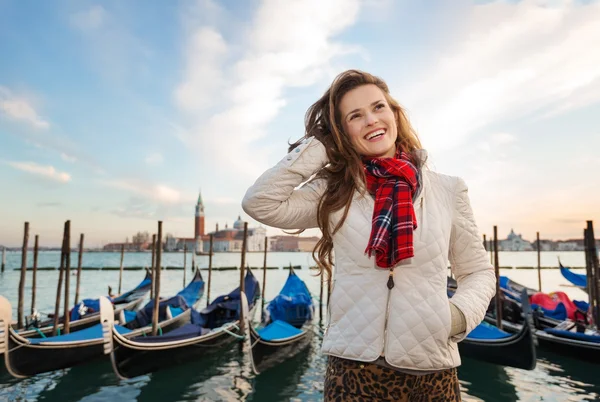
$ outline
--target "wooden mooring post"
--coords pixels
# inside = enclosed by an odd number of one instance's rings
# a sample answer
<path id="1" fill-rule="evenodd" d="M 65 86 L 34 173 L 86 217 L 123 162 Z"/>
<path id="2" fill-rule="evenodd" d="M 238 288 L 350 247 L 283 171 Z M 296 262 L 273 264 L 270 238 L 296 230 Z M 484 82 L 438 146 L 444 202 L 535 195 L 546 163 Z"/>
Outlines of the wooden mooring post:
<path id="1" fill-rule="evenodd" d="M 24 314 L 23 310 L 24 298 L 24 291 L 26 278 L 27 262 L 27 253 L 29 234 L 29 222 L 25 222 L 24 226 L 24 230 L 22 250 L 22 256 L 20 278 L 18 296 L 18 319 L 17 323 L 18 329 L 24 329 Z"/>
<path id="2" fill-rule="evenodd" d="M 4 246 L 2 250 L 2 255 L 1 272 L 3 273 L 5 271 L 6 261 L 6 247 Z"/>
<path id="3" fill-rule="evenodd" d="M 78 258 L 77 274 L 76 283 L 76 288 L 74 306 L 76 307 L 79 301 L 80 290 L 80 286 L 82 267 L 83 246 L 84 242 L 84 235 L 82 232 L 80 235 L 79 249 Z"/>
<path id="4" fill-rule="evenodd" d="M 155 276 L 156 284 L 155 282 L 154 297 L 153 313 L 152 326 L 152 332 L 153 336 L 156 336 L 158 331 L 159 309 L 159 305 L 160 299 L 159 300 L 160 286 L 161 270 L 162 228 L 162 221 L 158 221 L 158 234 L 156 239 L 158 246 L 156 252 Z"/>
<path id="5" fill-rule="evenodd" d="M 71 252 L 70 241 L 70 232 L 71 224 L 70 219 L 67 223 L 66 237 L 65 256 L 65 280 L 64 303 L 64 314 L 63 334 L 70 334 L 70 316 L 69 312 L 70 306 L 69 300 L 70 284 L 70 256 Z"/>
<path id="6" fill-rule="evenodd" d="M 36 298 L 37 278 L 38 251 L 39 249 L 39 235 L 35 234 L 34 247 L 33 264 L 32 281 L 32 293 L 31 310 L 31 315 L 33 315 L 35 311 Z"/>
<path id="7" fill-rule="evenodd" d="M 499 329 L 502 329 L 502 295 L 500 285 L 499 259 L 498 256 L 498 243 L 497 226 L 493 226 L 493 231 L 494 266 L 496 279 L 496 298 L 495 302 L 496 314 L 497 323 L 496 324 Z"/>
<path id="8" fill-rule="evenodd" d="M 187 244 L 184 243 L 184 252 L 183 271 L 183 287 L 187 286 L 186 285 L 186 271 L 187 253 Z"/>
<path id="9" fill-rule="evenodd" d="M 245 263 L 246 257 L 247 239 L 248 223 L 244 221 L 244 230 L 243 237 L 241 254 L 240 277 L 240 294 L 243 293 L 245 294 Z M 239 325 L 240 331 L 240 335 L 245 335 L 245 320 L 244 311 L 241 304 L 239 318 L 240 317 Z M 239 302 L 241 303 L 241 297 Z"/>
<path id="10" fill-rule="evenodd" d="M 537 255 L 537 259 L 538 287 L 540 292 L 542 292 L 541 268 L 541 248 L 540 237 L 539 232 L 536 232 L 536 239 Z"/>
<path id="11" fill-rule="evenodd" d="M 486 234 L 483 234 L 483 246 L 486 251 L 488 251 L 488 246 L 486 238 Z"/>
<path id="12" fill-rule="evenodd" d="M 208 276 L 207 303 L 207 307 L 210 303 L 210 292 L 211 288 L 212 270 L 213 245 L 213 234 L 209 234 L 209 255 L 208 272 Z"/>
<path id="13" fill-rule="evenodd" d="M 266 235 L 264 245 L 264 250 L 263 271 L 263 281 L 262 285 L 261 304 L 261 310 L 262 312 L 264 310 L 265 300 L 266 276 L 267 272 L 267 264 L 268 242 L 268 238 Z"/>
<path id="14" fill-rule="evenodd" d="M 120 263 L 119 278 L 118 293 L 116 294 L 120 295 L 122 291 L 122 281 L 123 267 L 125 246 L 126 245 L 122 244 L 121 249 Z"/>
<path id="15" fill-rule="evenodd" d="M 587 221 L 586 229 L 584 231 L 584 241 L 586 253 L 586 264 L 587 284 L 592 320 L 591 326 L 596 329 L 600 324 L 600 270 L 593 226 L 593 221 Z"/>
<path id="16" fill-rule="evenodd" d="M 52 335 L 56 336 L 58 332 L 59 319 L 61 292 L 64 273 L 64 267 L 66 255 L 65 254 L 66 241 L 67 229 L 67 220 L 64 225 L 63 234 L 63 239 L 61 252 L 58 283 L 57 286 L 57 292 L 55 302 L 55 307 L 53 323 L 53 330 Z"/>
<path id="17" fill-rule="evenodd" d="M 151 275 L 151 292 L 150 299 L 152 300 L 154 299 L 155 285 L 155 270 L 156 242 L 156 234 L 152 234 L 152 254 Z"/>

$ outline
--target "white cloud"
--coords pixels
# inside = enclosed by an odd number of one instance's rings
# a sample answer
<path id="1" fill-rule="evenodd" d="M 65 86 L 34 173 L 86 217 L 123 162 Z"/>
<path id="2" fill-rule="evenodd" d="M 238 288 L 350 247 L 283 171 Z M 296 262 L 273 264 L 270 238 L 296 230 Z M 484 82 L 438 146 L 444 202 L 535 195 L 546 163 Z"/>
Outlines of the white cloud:
<path id="1" fill-rule="evenodd" d="M 106 20 L 107 16 L 107 12 L 102 6 L 98 5 L 92 5 L 89 9 L 75 13 L 70 16 L 70 21 L 73 26 L 83 31 L 88 31 L 95 30 L 101 27 Z"/>
<path id="2" fill-rule="evenodd" d="M 47 166 L 40 165 L 34 162 L 20 162 L 8 161 L 7 164 L 13 168 L 46 178 L 51 180 L 60 182 L 64 183 L 68 182 L 72 179 L 69 173 L 57 171 L 54 167 L 49 165 Z"/>
<path id="3" fill-rule="evenodd" d="M 306 1 L 289 1 L 263 0 L 258 7 L 243 44 L 238 46 L 246 51 L 220 81 L 222 85 L 222 91 L 208 90 L 202 94 L 195 93 L 193 100 L 208 99 L 222 93 L 227 108 L 197 122 L 192 138 L 206 153 L 230 161 L 231 168 L 243 175 L 255 176 L 264 169 L 268 150 L 250 151 L 250 143 L 266 135 L 266 127 L 278 114 L 285 105 L 284 90 L 288 88 L 309 86 L 328 75 L 332 61 L 341 56 L 357 51 L 356 47 L 333 41 L 333 37 L 353 25 L 357 19 L 360 6 L 359 0 L 340 0 L 324 2 L 316 0 Z M 188 53 L 185 59 L 190 60 L 197 56 Z M 211 31 L 214 44 L 218 36 Z M 251 153 L 253 164 L 246 163 Z M 187 52 L 194 51 L 193 45 Z M 218 46 L 219 51 L 223 48 L 222 44 Z"/>
<path id="4" fill-rule="evenodd" d="M 227 45 L 220 33 L 209 27 L 201 27 L 196 29 L 188 40 L 186 55 L 186 73 L 183 81 L 175 91 L 175 97 L 178 103 L 184 110 L 192 112 L 204 109 L 215 101 L 215 92 L 223 83 L 223 68 L 222 63 L 227 53 Z"/>
<path id="5" fill-rule="evenodd" d="M 31 102 L 23 97 L 17 96 L 14 94 L 7 88 L 0 86 L 0 111 L 12 119 L 25 121 L 37 128 L 46 129 L 49 127 L 49 123 L 40 117 Z"/>
<path id="6" fill-rule="evenodd" d="M 475 6 L 461 23 L 460 37 L 454 45 L 445 49 L 431 69 L 424 71 L 424 78 L 408 92 L 404 91 L 403 100 L 414 111 L 411 115 L 427 146 L 436 150 L 451 149 L 474 132 L 496 122 L 526 116 L 545 109 L 547 115 L 560 113 L 600 101 L 600 52 L 590 50 L 600 48 L 600 2 L 583 5 L 575 1 L 554 1 L 524 0 L 516 3 L 497 1 Z"/>
<path id="7" fill-rule="evenodd" d="M 76 157 L 65 153 L 61 153 L 61 159 L 66 162 L 73 163 L 74 163 L 78 160 L 77 159 Z"/>
<path id="8" fill-rule="evenodd" d="M 183 203 L 193 204 L 195 198 L 191 195 L 182 193 L 181 191 L 177 190 L 163 184 L 151 184 L 136 180 L 120 179 L 108 180 L 100 182 L 104 185 L 115 188 L 122 189 L 158 203 L 168 205 L 173 205 Z"/>
<path id="9" fill-rule="evenodd" d="M 146 164 L 151 165 L 161 165 L 164 159 L 162 155 L 162 154 L 156 152 L 150 154 L 146 156 L 145 160 Z"/>

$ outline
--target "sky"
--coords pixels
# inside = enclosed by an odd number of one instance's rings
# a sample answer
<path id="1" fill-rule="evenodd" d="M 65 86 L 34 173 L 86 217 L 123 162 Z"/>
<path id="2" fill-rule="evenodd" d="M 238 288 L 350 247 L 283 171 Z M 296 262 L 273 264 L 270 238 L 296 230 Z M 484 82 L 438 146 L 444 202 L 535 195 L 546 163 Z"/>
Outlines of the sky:
<path id="1" fill-rule="evenodd" d="M 204 199 L 207 230 L 232 224 L 239 216 L 259 225 L 242 212 L 241 199 L 258 176 L 285 156 L 288 144 L 304 136 L 304 113 L 320 97 L 338 73 L 354 67 L 384 78 L 393 97 L 405 108 L 429 156 L 430 169 L 465 179 L 480 232 L 490 236 L 495 224 L 502 239 L 513 229 L 531 241 L 539 230 L 542 239 L 581 238 L 586 219 L 600 222 L 600 1 L 535 0 L 509 1 L 276 0 L 120 1 L 59 0 L 54 2 L 0 1 L 0 245 L 17 246 L 22 242 L 24 221 L 31 222 L 30 238 L 39 233 L 41 246 L 59 246 L 65 219 L 71 220 L 72 233 L 85 233 L 87 247 L 122 241 L 139 231 L 156 232 L 157 221 L 162 220 L 164 231 L 180 237 L 193 237 L 195 203 L 200 190 Z M 268 228 L 268 235 L 282 234 L 278 229 Z"/>

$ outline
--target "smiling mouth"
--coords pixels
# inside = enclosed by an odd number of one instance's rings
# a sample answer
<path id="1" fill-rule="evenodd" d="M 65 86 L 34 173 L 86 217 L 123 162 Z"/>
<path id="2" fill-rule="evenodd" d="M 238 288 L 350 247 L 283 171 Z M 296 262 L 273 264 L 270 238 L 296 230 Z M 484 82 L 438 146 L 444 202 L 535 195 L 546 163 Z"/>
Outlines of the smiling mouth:
<path id="1" fill-rule="evenodd" d="M 379 129 L 379 130 L 372 132 L 366 135 L 364 138 L 369 141 L 380 137 L 384 135 L 386 131 L 383 129 Z"/>

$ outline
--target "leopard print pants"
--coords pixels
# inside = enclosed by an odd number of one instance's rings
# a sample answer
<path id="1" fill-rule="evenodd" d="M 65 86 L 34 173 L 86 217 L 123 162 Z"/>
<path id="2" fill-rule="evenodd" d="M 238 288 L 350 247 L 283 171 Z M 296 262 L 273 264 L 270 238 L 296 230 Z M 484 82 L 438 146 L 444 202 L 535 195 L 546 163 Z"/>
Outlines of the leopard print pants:
<path id="1" fill-rule="evenodd" d="M 418 375 L 407 374 L 374 364 L 360 362 L 329 356 L 324 389 L 324 401 L 329 402 L 390 401 L 421 402 L 434 402 L 461 401 L 460 388 L 456 368 L 435 372 L 430 374 Z"/>

